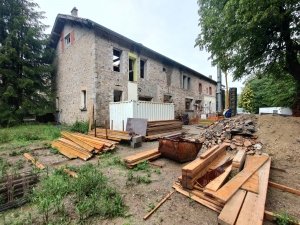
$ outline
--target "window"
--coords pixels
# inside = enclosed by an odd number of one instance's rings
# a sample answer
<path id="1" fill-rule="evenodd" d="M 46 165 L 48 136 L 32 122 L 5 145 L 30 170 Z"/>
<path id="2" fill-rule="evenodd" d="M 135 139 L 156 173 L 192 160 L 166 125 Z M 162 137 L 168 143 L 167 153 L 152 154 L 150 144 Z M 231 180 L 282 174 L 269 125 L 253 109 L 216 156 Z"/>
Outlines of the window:
<path id="1" fill-rule="evenodd" d="M 138 63 L 137 59 L 137 55 L 134 54 L 130 52 L 128 52 L 128 57 L 129 61 L 128 59 L 129 64 L 128 67 L 129 69 L 128 80 L 132 82 L 136 82 L 138 78 L 137 61 Z"/>
<path id="2" fill-rule="evenodd" d="M 198 88 L 200 93 L 202 93 L 202 84 L 200 82 Z"/>
<path id="3" fill-rule="evenodd" d="M 187 98 L 185 98 L 185 109 L 187 110 L 191 110 L 192 108 L 192 103 L 193 99 Z"/>
<path id="4" fill-rule="evenodd" d="M 140 60 L 140 78 L 144 78 L 145 76 L 145 61 L 144 60 Z"/>
<path id="5" fill-rule="evenodd" d="M 190 77 L 183 75 L 182 78 L 182 88 L 184 89 L 188 89 L 186 90 L 190 89 Z"/>
<path id="6" fill-rule="evenodd" d="M 71 43 L 71 38 L 69 33 L 65 38 L 65 44 L 67 45 Z"/>
<path id="7" fill-rule="evenodd" d="M 120 61 L 121 57 L 121 51 L 114 49 L 113 50 L 113 71 L 120 72 L 120 67 L 121 59 Z"/>
<path id="8" fill-rule="evenodd" d="M 59 97 L 56 97 L 55 106 L 56 107 L 56 111 L 59 111 Z"/>
<path id="9" fill-rule="evenodd" d="M 152 101 L 152 98 L 154 97 L 149 96 L 145 96 L 139 95 L 138 98 L 138 100 L 143 101 Z"/>
<path id="10" fill-rule="evenodd" d="M 209 87 L 209 95 L 212 95 L 212 87 Z"/>
<path id="11" fill-rule="evenodd" d="M 118 90 L 114 90 L 114 102 L 118 102 L 122 101 L 122 94 L 123 92 Z"/>
<path id="12" fill-rule="evenodd" d="M 202 111 L 201 110 L 201 100 L 195 100 L 194 109 L 195 110 L 198 112 Z"/>
<path id="13" fill-rule="evenodd" d="M 81 108 L 79 109 L 84 110 L 88 109 L 86 107 L 86 90 L 81 90 Z"/>
<path id="14" fill-rule="evenodd" d="M 173 101 L 172 97 L 173 99 L 173 96 L 171 95 L 164 95 L 164 97 L 163 102 L 166 103 L 172 103 Z"/>
<path id="15" fill-rule="evenodd" d="M 134 81 L 134 60 L 133 59 L 129 59 L 129 81 Z"/>

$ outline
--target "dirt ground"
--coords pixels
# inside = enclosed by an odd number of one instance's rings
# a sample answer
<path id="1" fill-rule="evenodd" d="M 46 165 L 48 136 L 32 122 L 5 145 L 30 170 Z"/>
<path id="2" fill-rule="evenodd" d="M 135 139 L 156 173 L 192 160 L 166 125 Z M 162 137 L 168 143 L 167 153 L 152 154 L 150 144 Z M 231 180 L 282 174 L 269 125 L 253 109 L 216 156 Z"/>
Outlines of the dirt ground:
<path id="1" fill-rule="evenodd" d="M 150 225 L 159 224 L 189 224 L 210 225 L 217 224 L 217 220 L 218 214 L 202 205 L 179 193 L 175 193 L 155 212 L 146 220 L 142 219 L 148 212 L 149 204 L 157 205 L 172 189 L 173 184 L 181 174 L 181 168 L 188 163 L 183 164 L 164 158 L 155 159 L 155 163 L 163 165 L 159 175 L 157 167 L 151 166 L 151 174 L 150 178 L 152 182 L 149 184 L 139 183 L 128 184 L 127 180 L 127 175 L 130 170 L 119 165 L 104 166 L 106 161 L 111 159 L 95 157 L 88 161 L 94 164 L 101 163 L 100 169 L 106 176 L 110 178 L 109 185 L 117 187 L 118 192 L 122 195 L 127 206 L 127 217 L 123 218 L 116 218 L 112 220 L 101 220 L 96 217 L 90 219 L 86 224 L 114 224 L 118 225 L 129 224 L 141 224 Z M 270 180 L 296 189 L 300 190 L 300 118 L 288 117 L 283 117 L 275 115 L 257 116 L 254 120 L 259 129 L 256 133 L 260 139 L 264 140 L 263 152 L 268 153 L 272 158 L 272 167 L 286 170 L 283 172 L 275 169 L 271 169 Z M 285 209 L 288 214 L 300 219 L 300 197 L 271 187 L 268 190 L 266 205 L 266 210 L 276 212 Z M 47 165 L 51 168 L 65 164 L 78 166 L 87 162 L 78 159 L 74 160 L 67 160 L 64 156 L 52 154 L 48 149 L 35 150 L 35 155 L 42 164 Z M 127 143 L 119 145 L 112 156 L 119 156 L 123 158 L 127 156 L 158 147 L 158 141 L 151 142 L 143 142 L 142 147 L 134 149 L 129 147 Z M 22 156 L 8 156 L 8 152 L 1 150 L 1 157 L 6 158 L 13 163 L 25 158 Z M 15 212 L 37 211 L 31 207 L 26 205 L 16 210 L 11 210 L 2 215 L 11 215 Z M 188 129 L 188 135 L 199 135 L 199 129 L 194 125 L 189 125 L 184 127 Z M 147 176 L 147 174 L 142 172 L 132 172 Z M 274 224 L 265 220 L 264 224 Z M 30 163 L 26 162 L 25 171 Z M 199 154 L 200 155 L 206 150 L 202 149 Z"/>

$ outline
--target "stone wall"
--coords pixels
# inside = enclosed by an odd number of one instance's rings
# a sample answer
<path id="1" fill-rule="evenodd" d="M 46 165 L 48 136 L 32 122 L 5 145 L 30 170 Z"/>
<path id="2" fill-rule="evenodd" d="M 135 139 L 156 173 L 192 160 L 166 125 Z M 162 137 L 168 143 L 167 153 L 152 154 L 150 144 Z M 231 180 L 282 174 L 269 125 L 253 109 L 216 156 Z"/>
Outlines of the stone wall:
<path id="1" fill-rule="evenodd" d="M 128 98 L 129 68 L 129 53 L 136 58 L 137 68 L 136 80 L 133 82 L 137 84 L 137 94 L 141 97 L 151 97 L 154 102 L 164 102 L 164 95 L 170 95 L 170 101 L 175 103 L 175 113 L 189 113 L 192 117 L 195 113 L 195 104 L 197 100 L 204 104 L 204 96 L 209 96 L 211 100 L 215 98 L 216 86 L 214 82 L 210 83 L 205 79 L 201 79 L 198 74 L 185 68 L 177 63 L 151 51 L 140 44 L 133 43 L 127 39 L 117 37 L 107 32 L 98 30 L 94 31 L 81 27 L 67 24 L 63 31 L 64 37 L 74 30 L 74 39 L 73 43 L 64 46 L 64 51 L 62 51 L 62 41 L 57 44 L 57 64 L 58 68 L 56 81 L 57 93 L 59 100 L 59 110 L 63 109 L 60 118 L 61 122 L 71 124 L 77 120 L 82 121 L 88 121 L 90 104 L 94 104 L 95 110 L 95 117 L 98 125 L 103 125 L 104 121 L 109 119 L 109 102 L 114 102 L 114 92 L 122 92 L 122 101 L 132 100 Z M 113 71 L 113 49 L 121 51 L 121 59 L 120 72 Z M 81 94 L 82 90 L 86 90 L 86 110 L 81 110 Z M 144 78 L 140 78 L 140 60 L 145 60 L 145 71 Z M 183 76 L 189 77 L 190 88 L 183 88 Z M 186 100 L 190 101 L 190 109 L 186 111 Z M 202 83 L 202 93 L 199 93 L 199 83 Z M 212 90 L 212 94 L 206 93 L 210 86 Z"/>
<path id="2" fill-rule="evenodd" d="M 57 67 L 56 80 L 56 95 L 58 99 L 58 106 L 57 113 L 61 110 L 60 117 L 60 122 L 67 124 L 73 124 L 76 120 L 81 121 L 88 121 L 89 115 L 89 106 L 94 103 L 95 97 L 94 91 L 95 75 L 95 37 L 94 32 L 88 29 L 80 27 L 74 27 L 70 24 L 67 23 L 63 31 L 64 37 L 73 31 L 74 31 L 74 42 L 68 44 L 64 43 L 64 51 L 62 51 L 62 43 L 60 40 L 56 50 L 57 54 L 56 63 Z M 82 104 L 82 93 L 85 89 L 86 93 L 86 107 L 84 108 Z"/>

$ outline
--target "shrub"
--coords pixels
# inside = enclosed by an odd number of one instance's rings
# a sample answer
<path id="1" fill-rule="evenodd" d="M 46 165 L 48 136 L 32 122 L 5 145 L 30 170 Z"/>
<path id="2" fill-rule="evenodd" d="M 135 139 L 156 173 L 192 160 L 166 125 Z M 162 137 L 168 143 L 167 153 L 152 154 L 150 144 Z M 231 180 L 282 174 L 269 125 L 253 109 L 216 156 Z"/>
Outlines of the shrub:
<path id="1" fill-rule="evenodd" d="M 71 131 L 73 132 L 77 132 L 86 134 L 88 133 L 88 129 L 89 125 L 88 122 L 82 122 L 76 121 L 71 127 Z"/>

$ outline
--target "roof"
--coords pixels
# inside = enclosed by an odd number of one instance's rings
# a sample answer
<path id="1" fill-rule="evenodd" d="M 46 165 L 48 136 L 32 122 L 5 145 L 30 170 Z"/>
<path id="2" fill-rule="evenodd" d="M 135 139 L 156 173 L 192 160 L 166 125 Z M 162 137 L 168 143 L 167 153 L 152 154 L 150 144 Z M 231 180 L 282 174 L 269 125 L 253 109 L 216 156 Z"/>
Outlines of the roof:
<path id="1" fill-rule="evenodd" d="M 106 32 L 107 33 L 135 45 L 144 50 L 148 51 L 153 54 L 158 56 L 171 63 L 176 64 L 181 68 L 192 73 L 194 75 L 200 78 L 216 85 L 218 83 L 217 82 L 202 74 L 188 67 L 169 58 L 145 46 L 126 37 L 95 22 L 91 20 L 85 18 L 77 17 L 69 15 L 62 14 L 58 14 L 55 21 L 54 25 L 52 29 L 50 37 L 53 41 L 49 46 L 54 48 L 56 47 L 61 35 L 60 35 L 66 23 L 69 22 L 77 25 L 84 26 L 91 29 L 95 29 Z"/>

